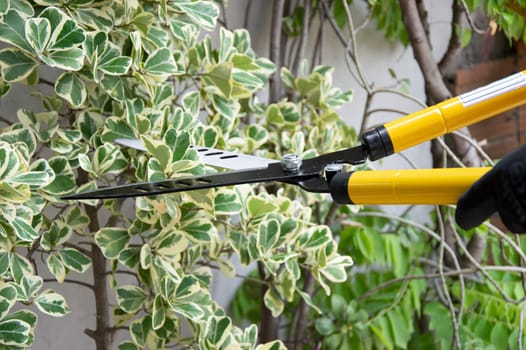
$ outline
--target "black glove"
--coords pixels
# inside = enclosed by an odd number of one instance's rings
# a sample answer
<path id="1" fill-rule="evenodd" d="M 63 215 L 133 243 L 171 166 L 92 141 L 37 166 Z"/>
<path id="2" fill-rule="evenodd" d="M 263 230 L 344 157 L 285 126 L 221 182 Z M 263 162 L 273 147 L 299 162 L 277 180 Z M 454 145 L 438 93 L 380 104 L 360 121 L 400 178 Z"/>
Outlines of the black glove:
<path id="1" fill-rule="evenodd" d="M 500 161 L 487 173 L 473 184 L 460 198 L 457 204 L 457 208 L 455 218 L 458 225 L 466 230 L 477 226 L 498 210 L 502 221 L 507 228 L 512 232 L 517 233 L 526 233 L 526 144 L 506 156 Z"/>

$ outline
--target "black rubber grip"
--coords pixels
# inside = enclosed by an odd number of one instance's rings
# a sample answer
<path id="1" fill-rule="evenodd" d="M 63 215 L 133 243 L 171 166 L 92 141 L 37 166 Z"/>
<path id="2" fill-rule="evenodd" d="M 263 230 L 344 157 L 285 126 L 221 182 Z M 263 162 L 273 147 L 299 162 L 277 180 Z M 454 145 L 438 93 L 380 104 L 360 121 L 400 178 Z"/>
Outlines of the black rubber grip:
<path id="1" fill-rule="evenodd" d="M 370 160 L 374 161 L 390 155 L 394 153 L 394 150 L 392 142 L 387 130 L 384 126 L 381 126 L 370 130 L 366 132 L 362 135 L 362 140 L 363 144 L 367 151 Z"/>
<path id="2" fill-rule="evenodd" d="M 342 172 L 344 173 L 339 173 L 333 176 L 329 184 L 330 190 L 331 195 L 334 201 L 341 204 L 354 204 L 349 196 L 348 189 L 348 185 L 351 176 L 353 172 Z"/>

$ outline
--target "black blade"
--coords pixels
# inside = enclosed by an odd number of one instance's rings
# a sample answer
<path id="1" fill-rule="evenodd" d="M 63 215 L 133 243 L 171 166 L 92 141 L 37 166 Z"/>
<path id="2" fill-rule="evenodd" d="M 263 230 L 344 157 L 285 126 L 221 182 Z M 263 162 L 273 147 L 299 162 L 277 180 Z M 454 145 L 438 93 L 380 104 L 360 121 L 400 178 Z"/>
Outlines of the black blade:
<path id="1" fill-rule="evenodd" d="M 366 153 L 362 146 L 331 153 L 303 161 L 300 170 L 296 172 L 285 171 L 280 163 L 269 164 L 267 168 L 218 173 L 194 177 L 147 182 L 104 188 L 97 190 L 64 196 L 61 199 L 70 200 L 95 199 L 104 199 L 146 196 L 194 190 L 241 184 L 277 181 L 298 185 L 310 192 L 329 192 L 329 187 L 324 178 L 324 169 L 327 164 L 338 163 L 360 164 L 365 161 Z"/>
<path id="2" fill-rule="evenodd" d="M 318 176 L 318 173 L 307 173 L 292 174 L 285 172 L 279 163 L 270 165 L 265 169 L 221 173 L 185 178 L 164 180 L 103 188 L 98 190 L 63 196 L 62 199 L 69 200 L 94 199 L 103 199 L 146 196 L 186 191 L 249 183 L 280 181 L 295 183 Z"/>

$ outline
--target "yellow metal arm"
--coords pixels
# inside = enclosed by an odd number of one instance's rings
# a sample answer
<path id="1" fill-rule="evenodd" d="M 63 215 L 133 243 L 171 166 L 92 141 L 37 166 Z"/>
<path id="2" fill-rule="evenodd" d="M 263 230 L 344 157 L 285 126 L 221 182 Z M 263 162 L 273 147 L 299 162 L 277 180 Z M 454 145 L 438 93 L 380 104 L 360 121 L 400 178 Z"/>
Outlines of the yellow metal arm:
<path id="1" fill-rule="evenodd" d="M 488 171 L 490 167 L 482 168 L 459 168 L 437 169 L 395 170 L 360 171 L 338 174 L 331 181 L 330 185 L 333 198 L 337 201 L 344 204 L 429 204 L 435 205 L 442 204 L 455 204 L 460 196 L 477 180 Z"/>
<path id="2" fill-rule="evenodd" d="M 526 70 L 490 84 L 442 102 L 438 104 L 387 123 L 364 134 L 363 139 L 365 144 L 368 149 L 370 158 L 375 160 L 391 154 L 396 153 L 456 130 L 465 126 L 470 125 L 526 103 Z"/>

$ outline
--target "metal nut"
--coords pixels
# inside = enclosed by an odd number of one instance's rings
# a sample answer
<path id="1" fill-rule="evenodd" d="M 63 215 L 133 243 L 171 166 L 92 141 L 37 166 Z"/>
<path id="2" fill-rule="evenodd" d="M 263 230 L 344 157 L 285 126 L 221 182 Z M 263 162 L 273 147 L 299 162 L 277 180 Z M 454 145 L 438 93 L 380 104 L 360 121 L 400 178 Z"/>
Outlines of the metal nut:
<path id="1" fill-rule="evenodd" d="M 281 164 L 284 170 L 292 172 L 299 171 L 302 162 L 300 156 L 296 154 L 286 154 L 288 155 L 284 155 L 281 161 Z"/>

